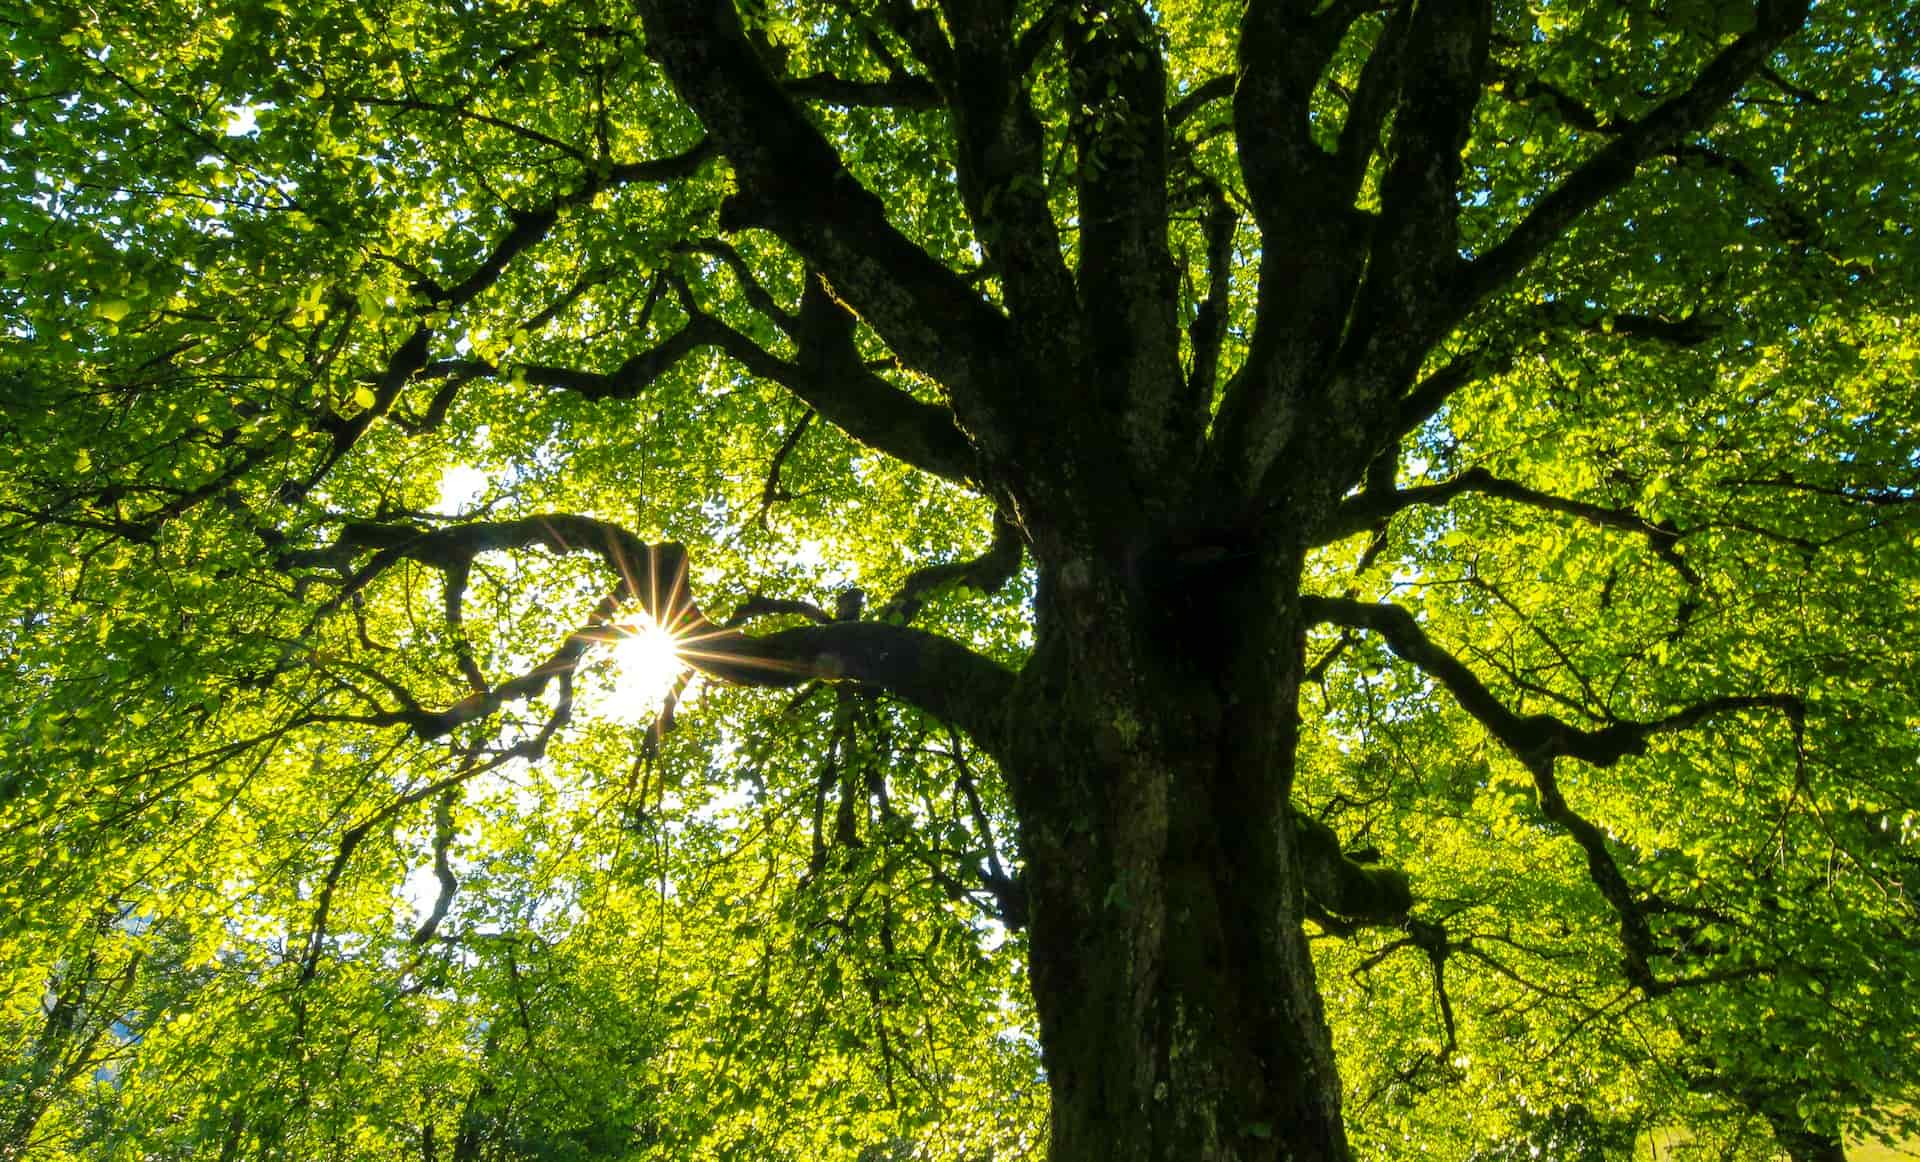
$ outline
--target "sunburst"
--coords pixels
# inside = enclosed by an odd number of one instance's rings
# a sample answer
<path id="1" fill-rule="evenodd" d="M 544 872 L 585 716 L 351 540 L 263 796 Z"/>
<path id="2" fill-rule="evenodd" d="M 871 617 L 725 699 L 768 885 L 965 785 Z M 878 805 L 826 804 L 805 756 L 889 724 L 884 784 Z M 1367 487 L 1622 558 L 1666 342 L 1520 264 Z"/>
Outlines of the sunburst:
<path id="1" fill-rule="evenodd" d="M 606 695 L 605 710 L 610 716 L 627 721 L 642 721 L 659 712 L 676 683 L 689 666 L 681 656 L 676 635 L 643 612 L 618 626 L 620 632 L 611 645 L 609 663 L 611 685 Z"/>

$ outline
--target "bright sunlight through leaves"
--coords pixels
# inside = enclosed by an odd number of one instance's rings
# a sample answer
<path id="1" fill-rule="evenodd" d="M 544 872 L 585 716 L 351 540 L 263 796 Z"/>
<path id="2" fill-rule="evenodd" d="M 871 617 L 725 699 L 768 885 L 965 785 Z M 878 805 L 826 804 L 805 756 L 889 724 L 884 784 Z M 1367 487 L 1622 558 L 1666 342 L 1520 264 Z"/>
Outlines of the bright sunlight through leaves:
<path id="1" fill-rule="evenodd" d="M 679 656 L 675 636 L 644 613 L 623 628 L 625 633 L 612 644 L 609 671 L 612 683 L 605 697 L 603 711 L 607 716 L 625 721 L 641 721 L 652 717 L 660 709 L 686 665 Z"/>

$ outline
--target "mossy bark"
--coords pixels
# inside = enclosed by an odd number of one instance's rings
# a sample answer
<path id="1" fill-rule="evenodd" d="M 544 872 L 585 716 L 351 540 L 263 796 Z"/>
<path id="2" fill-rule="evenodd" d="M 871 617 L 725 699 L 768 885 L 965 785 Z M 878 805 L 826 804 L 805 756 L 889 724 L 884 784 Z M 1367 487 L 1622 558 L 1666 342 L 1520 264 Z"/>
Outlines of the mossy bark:
<path id="1" fill-rule="evenodd" d="M 1143 585 L 1124 560 L 1043 568 L 1039 646 L 1021 681 L 1004 760 L 1018 802 L 1031 905 L 1031 970 L 1053 1100 L 1051 1157 L 1056 1161 L 1346 1159 L 1338 1079 L 1302 927 L 1303 893 L 1289 802 L 1303 644 L 1291 562 L 1211 576 L 1199 569 L 1172 593 Z"/>

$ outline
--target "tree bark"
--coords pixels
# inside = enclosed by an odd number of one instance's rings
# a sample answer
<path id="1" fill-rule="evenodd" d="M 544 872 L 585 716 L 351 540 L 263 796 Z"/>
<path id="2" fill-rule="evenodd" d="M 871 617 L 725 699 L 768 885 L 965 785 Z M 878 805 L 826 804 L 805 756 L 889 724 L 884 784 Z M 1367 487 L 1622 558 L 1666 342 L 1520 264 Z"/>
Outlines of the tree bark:
<path id="1" fill-rule="evenodd" d="M 1162 586 L 1142 580 L 1136 560 L 1079 559 L 1042 567 L 1037 651 L 1020 679 L 1003 760 L 1017 803 L 1029 885 L 1031 973 L 1052 1097 L 1052 1158 L 1057 1162 L 1099 1160 L 1345 1160 L 1338 1078 L 1302 927 L 1303 891 L 1288 803 L 1303 656 L 1296 562 L 1261 561 L 1222 578 L 1203 568 Z"/>

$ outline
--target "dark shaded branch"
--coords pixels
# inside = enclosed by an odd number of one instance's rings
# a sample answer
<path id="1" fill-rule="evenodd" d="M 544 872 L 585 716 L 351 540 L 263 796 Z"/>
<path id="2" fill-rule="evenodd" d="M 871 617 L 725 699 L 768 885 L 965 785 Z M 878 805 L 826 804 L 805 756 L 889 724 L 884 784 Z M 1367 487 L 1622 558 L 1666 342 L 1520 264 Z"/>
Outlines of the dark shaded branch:
<path id="1" fill-rule="evenodd" d="M 1399 84 L 1408 21 L 1414 6 L 1402 3 L 1391 11 L 1363 67 L 1340 132 L 1334 166 L 1343 188 L 1358 190 L 1364 178 L 1369 161 L 1380 146 L 1380 136 Z"/>
<path id="2" fill-rule="evenodd" d="M 1506 707 L 1464 664 L 1429 638 L 1413 614 L 1402 607 L 1312 596 L 1304 602 L 1309 617 L 1378 633 L 1395 653 L 1441 683 L 1453 699 L 1524 764 L 1533 777 L 1543 815 L 1566 831 L 1583 850 L 1591 880 L 1618 916 L 1629 981 L 1649 996 L 1670 990 L 1674 983 L 1657 979 L 1650 964 L 1657 950 L 1645 912 L 1614 857 L 1605 831 L 1569 806 L 1554 774 L 1557 758 L 1571 757 L 1602 768 L 1646 751 L 1651 736 L 1684 730 L 1720 715 L 1761 708 L 1785 713 L 1798 736 L 1805 709 L 1799 697 L 1783 693 L 1710 698 L 1657 719 L 1642 722 L 1616 721 L 1595 729 L 1581 729 L 1549 714 L 1518 715 Z"/>
<path id="3" fill-rule="evenodd" d="M 1018 572 L 1023 556 L 1023 544 L 1018 530 L 1001 514 L 996 511 L 994 519 L 994 539 L 988 550 L 977 558 L 925 566 L 909 575 L 898 593 L 880 608 L 878 620 L 903 624 L 911 623 L 928 600 L 940 592 L 956 588 L 971 588 L 988 595 L 998 591 Z"/>
<path id="4" fill-rule="evenodd" d="M 783 630 L 758 638 L 718 627 L 682 635 L 681 656 L 708 675 L 738 685 L 779 688 L 796 686 L 813 679 L 856 681 L 883 689 L 962 729 L 989 753 L 998 750 L 1004 737 L 1005 707 L 1015 678 L 1011 671 L 947 638 L 908 627 L 869 621 L 847 621 Z"/>
<path id="5" fill-rule="evenodd" d="M 1691 313 L 1676 319 L 1658 315 L 1629 312 L 1611 312 L 1565 302 L 1543 304 L 1535 310 L 1541 324 L 1546 327 L 1573 327 L 1591 334 L 1656 341 L 1680 348 L 1697 347 L 1725 329 L 1722 323 L 1705 314 Z"/>
<path id="6" fill-rule="evenodd" d="M 675 249 L 685 253 L 704 254 L 720 259 L 733 275 L 745 299 L 753 309 L 775 322 L 781 329 L 791 334 L 797 329 L 797 317 L 779 305 L 761 283 L 736 249 L 730 244 L 720 238 L 701 238 L 681 245 Z"/>
<path id="7" fill-rule="evenodd" d="M 858 681 L 884 689 L 969 732 L 982 746 L 993 750 L 1002 734 L 1002 706 L 1014 680 L 1011 671 L 949 639 L 903 626 L 847 621 L 753 636 L 712 623 L 699 609 L 688 587 L 688 565 L 685 547 L 673 543 L 649 544 L 616 525 L 579 515 L 558 514 L 495 522 L 475 522 L 435 529 L 385 524 L 348 524 L 332 547 L 284 554 L 283 567 L 340 567 L 371 553 L 320 615 L 331 613 L 401 560 L 413 560 L 443 571 L 462 568 L 483 552 L 541 548 L 557 553 L 592 552 L 619 580 L 585 626 L 571 634 L 543 664 L 502 684 L 438 712 L 416 708 L 336 718 L 371 725 L 405 725 L 422 739 L 438 738 L 509 703 L 537 697 L 555 679 L 567 684 L 589 648 L 615 635 L 607 624 L 622 606 L 636 605 L 675 635 L 686 663 L 713 677 L 739 685 L 786 687 L 814 679 Z"/>
<path id="8" fill-rule="evenodd" d="M 1612 766 L 1627 757 L 1644 754 L 1652 736 L 1685 730 L 1718 716 L 1748 710 L 1771 709 L 1797 718 L 1803 711 L 1799 697 L 1788 694 L 1739 695 L 1710 698 L 1657 719 L 1645 721 L 1614 721 L 1595 729 L 1581 729 L 1549 714 L 1520 715 L 1507 708 L 1463 663 L 1432 641 L 1413 614 L 1402 607 L 1340 598 L 1310 597 L 1303 599 L 1308 616 L 1316 621 L 1368 630 L 1384 639 L 1393 652 L 1440 682 L 1456 702 L 1514 754 L 1529 765 L 1568 756 L 1599 767 Z"/>
<path id="9" fill-rule="evenodd" d="M 1676 160 L 1691 161 L 1727 173 L 1759 197 L 1761 212 L 1778 221 L 1782 235 L 1790 244 L 1820 243 L 1825 231 L 1817 218 L 1790 200 L 1777 184 L 1743 159 L 1708 146 L 1695 143 L 1683 143 L 1665 151 Z"/>
<path id="10" fill-rule="evenodd" d="M 1075 287 L 1063 256 L 1062 240 L 1049 203 L 1046 136 L 1035 113 L 1026 74 L 1030 65 L 1013 33 L 1013 4 L 982 2 L 948 10 L 946 24 L 952 43 L 930 28 L 913 33 L 918 40 L 938 39 L 931 49 L 947 62 L 940 77 L 953 120 L 958 188 L 985 255 L 984 265 L 998 273 L 1012 320 L 1042 362 L 1062 373 L 1078 364 L 1080 335 Z M 1041 15 L 1025 34 L 1023 48 L 1036 53 L 1059 38 L 1063 14 L 1056 8 Z"/>
<path id="11" fill-rule="evenodd" d="M 1296 809 L 1293 813 L 1296 852 L 1301 868 L 1305 890 L 1311 902 L 1335 919 L 1328 923 L 1329 930 L 1342 924 L 1350 928 L 1365 925 L 1391 924 L 1403 921 L 1413 901 L 1407 875 L 1396 868 L 1367 866 L 1350 858 L 1343 852 L 1337 833 L 1324 822 Z"/>
<path id="12" fill-rule="evenodd" d="M 941 106 L 940 94 L 931 81 L 910 75 L 897 75 L 885 81 L 854 81 L 823 72 L 783 81 L 787 93 L 801 100 L 817 101 L 843 107 L 880 107 L 910 109 L 932 109 Z"/>
<path id="13" fill-rule="evenodd" d="M 1424 0 L 1413 8 L 1398 63 L 1401 85 L 1393 117 L 1391 158 L 1382 181 L 1382 207 L 1361 298 L 1367 333 L 1360 340 L 1399 343 L 1403 334 L 1430 334 L 1429 317 L 1449 309 L 1441 293 L 1458 266 L 1457 217 L 1461 156 L 1486 73 L 1492 21 L 1491 0 Z"/>
<path id="14" fill-rule="evenodd" d="M 760 507 L 755 523 L 763 524 L 773 505 L 783 500 L 790 499 L 792 494 L 786 490 L 782 482 L 782 474 L 786 461 L 795 451 L 817 413 L 808 408 L 790 427 L 770 463 L 763 484 Z"/>
<path id="15" fill-rule="evenodd" d="M 756 226 L 774 231 L 831 281 L 834 288 L 906 363 L 933 376 L 953 391 L 957 408 L 976 434 L 1008 430 L 1025 391 L 1019 377 L 1004 375 L 1007 322 L 961 279 L 890 225 L 882 201 L 853 178 L 808 116 L 762 66 L 731 5 L 642 0 L 648 48 L 732 164 L 739 192 L 723 206 L 721 226 L 729 231 Z"/>
<path id="16" fill-rule="evenodd" d="M 1230 300 L 1234 237 L 1239 217 L 1217 183 L 1207 178 L 1201 188 L 1207 211 L 1203 226 L 1207 247 L 1208 290 L 1187 329 L 1193 358 L 1188 380 L 1190 398 L 1211 402 L 1217 381 L 1220 356 L 1230 325 Z"/>
<path id="17" fill-rule="evenodd" d="M 1235 78 L 1231 75 L 1223 75 L 1212 78 L 1193 87 L 1168 108 L 1166 118 L 1169 129 L 1177 129 L 1209 102 L 1231 98 L 1235 88 Z"/>
<path id="18" fill-rule="evenodd" d="M 809 275 L 793 334 L 799 349 L 795 363 L 776 360 L 739 333 L 716 322 L 724 349 L 754 372 L 785 387 L 824 418 L 859 441 L 922 470 L 961 482 L 972 482 L 980 473 L 979 458 L 947 407 L 920 402 L 865 366 L 854 343 L 855 319 L 819 275 Z"/>
<path id="19" fill-rule="evenodd" d="M 999 919 L 1011 930 L 1018 931 L 1026 926 L 1030 914 L 1025 884 L 1019 876 L 1008 872 L 998 855 L 998 847 L 971 768 L 965 758 L 963 744 L 956 735 L 950 738 L 950 755 L 955 767 L 957 785 L 965 797 L 972 820 L 985 852 L 986 867 L 980 871 L 980 878 L 998 906 Z"/>
<path id="20" fill-rule="evenodd" d="M 1501 69 L 1503 84 L 1498 91 L 1500 96 L 1517 104 L 1527 105 L 1544 104 L 1564 123 L 1578 130 L 1589 133 L 1615 134 L 1622 128 L 1614 118 L 1603 116 L 1554 84 L 1513 67 Z"/>
<path id="21" fill-rule="evenodd" d="M 754 595 L 741 603 L 721 626 L 726 629 L 736 629 L 757 618 L 772 616 L 801 616 L 817 623 L 825 624 L 834 620 L 833 615 L 813 603 L 796 599 L 773 598 L 761 595 Z"/>
<path id="22" fill-rule="evenodd" d="M 471 560 L 461 560 L 443 570 L 443 595 L 444 617 L 454 639 L 453 644 L 457 662 L 473 693 L 486 694 L 487 684 L 477 665 L 463 623 L 463 603 L 471 569 Z M 357 616 L 364 603 L 362 593 L 355 593 L 353 599 Z M 361 632 L 364 638 L 364 619 L 360 618 Z"/>
<path id="23" fill-rule="evenodd" d="M 584 165 L 591 165 L 592 158 L 585 150 L 532 128 L 476 111 L 463 104 L 431 101 L 416 96 L 400 97 L 347 93 L 337 99 L 354 104 L 372 107 L 396 108 L 404 111 L 442 114 L 457 119 L 486 125 L 526 139 L 561 153 Z"/>
<path id="24" fill-rule="evenodd" d="M 1633 179 L 1639 163 L 1679 145 L 1708 127 L 1710 120 L 1806 21 L 1811 0 L 1757 0 L 1754 26 L 1721 51 L 1683 91 L 1625 127 L 1596 154 L 1573 171 L 1561 184 L 1540 198 L 1531 212 L 1498 244 L 1465 267 L 1458 280 L 1452 311 L 1457 319 L 1494 289 L 1506 283 L 1565 232 L 1576 219 Z"/>
<path id="25" fill-rule="evenodd" d="M 1248 6 L 1240 28 L 1234 108 L 1237 155 L 1256 224 L 1267 243 L 1261 247 L 1254 327 L 1245 364 L 1227 387 L 1214 422 L 1209 451 L 1213 476 L 1236 481 L 1250 494 L 1304 412 L 1300 385 L 1322 383 L 1330 358 L 1345 334 L 1366 249 L 1367 217 L 1354 209 L 1354 189 L 1342 186 L 1332 157 L 1315 141 L 1309 117 L 1315 88 L 1358 10 L 1338 3 L 1313 16 L 1310 5 L 1283 0 L 1260 0 Z"/>
<path id="26" fill-rule="evenodd" d="M 1070 0 L 1053 0 L 1014 41 L 1013 66 L 1017 77 L 1025 78 L 1031 73 L 1048 48 L 1060 42 L 1062 29 L 1073 6 Z"/>
<path id="27" fill-rule="evenodd" d="M 1311 226 L 1305 215 L 1316 208 L 1351 205 L 1351 190 L 1315 189 L 1315 180 L 1332 177 L 1329 156 L 1312 140 L 1309 118 L 1314 87 L 1329 64 L 1355 14 L 1350 6 L 1332 5 L 1316 17 L 1311 5 L 1291 0 L 1253 0 L 1242 19 L 1237 54 L 1238 77 L 1233 88 L 1234 120 L 1241 167 L 1257 222 L 1267 237 L 1288 237 L 1287 226 Z"/>
<path id="28" fill-rule="evenodd" d="M 592 400 L 633 398 L 647 389 L 687 356 L 702 349 L 718 348 L 751 373 L 783 387 L 856 440 L 919 469 L 957 481 L 969 482 L 978 474 L 977 456 L 946 408 L 918 401 L 861 364 L 852 342 L 853 318 L 812 283 L 797 315 L 782 311 L 776 318 L 790 325 L 800 348 L 797 362 L 780 359 L 734 328 L 699 309 L 683 285 L 677 288 L 690 317 L 683 328 L 606 373 L 538 364 L 519 365 L 512 369 L 530 384 L 570 391 Z M 481 359 L 435 363 L 438 374 L 502 376 L 506 370 Z"/>
<path id="29" fill-rule="evenodd" d="M 447 308 L 465 304 L 492 286 L 515 257 L 546 238 L 564 210 L 586 204 L 602 191 L 624 185 L 645 182 L 665 182 L 694 175 L 714 153 L 709 141 L 704 140 L 682 153 L 665 158 L 609 165 L 603 176 L 590 175 L 573 189 L 558 195 L 533 210 L 508 210 L 511 227 L 467 277 L 449 288 L 424 277 L 414 287 L 437 306 Z"/>
<path id="30" fill-rule="evenodd" d="M 1512 353 L 1496 354 L 1477 351 L 1457 355 L 1416 384 L 1399 402 L 1394 427 L 1396 435 L 1403 436 L 1416 430 L 1435 414 L 1451 396 L 1475 381 L 1503 372 L 1513 361 Z"/>
<path id="31" fill-rule="evenodd" d="M 1908 485 L 1876 489 L 1811 483 L 1788 476 L 1765 478 L 1748 478 L 1728 482 L 1738 487 L 1764 487 L 1827 497 L 1843 501 L 1851 505 L 1878 507 L 1920 504 L 1920 480 Z"/>
<path id="32" fill-rule="evenodd" d="M 1651 521 L 1631 509 L 1610 507 L 1553 495 L 1497 476 L 1478 466 L 1437 484 L 1387 491 L 1368 490 L 1344 501 L 1334 510 L 1321 534 L 1324 543 L 1367 530 L 1389 516 L 1417 505 L 1440 505 L 1465 492 L 1486 495 L 1574 517 L 1601 526 L 1636 533 L 1646 538 L 1656 555 L 1694 588 L 1701 582 L 1698 573 L 1676 548 L 1684 533 L 1669 520 Z"/>

